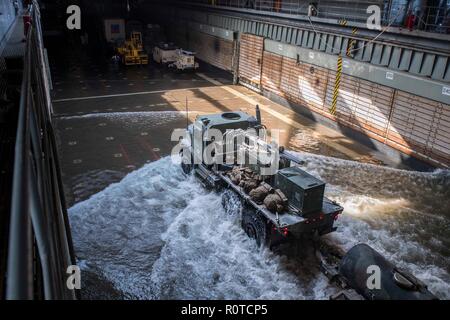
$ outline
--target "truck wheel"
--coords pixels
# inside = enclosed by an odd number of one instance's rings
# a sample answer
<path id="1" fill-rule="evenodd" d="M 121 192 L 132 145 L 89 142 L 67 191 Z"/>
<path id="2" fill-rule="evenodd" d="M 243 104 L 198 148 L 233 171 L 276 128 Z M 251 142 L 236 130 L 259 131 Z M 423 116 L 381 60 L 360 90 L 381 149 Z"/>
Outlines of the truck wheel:
<path id="1" fill-rule="evenodd" d="M 246 210 L 244 209 L 242 213 L 242 226 L 247 235 L 251 238 L 255 240 L 258 247 L 267 244 L 268 240 L 266 223 L 259 213 L 255 212 L 252 210 Z"/>
<path id="2" fill-rule="evenodd" d="M 238 215 L 241 212 L 242 208 L 242 203 L 238 195 L 237 194 L 230 190 L 226 190 L 222 195 L 222 205 L 226 213 L 227 213 L 232 216 Z"/>
<path id="3" fill-rule="evenodd" d="M 181 163 L 181 167 L 184 173 L 188 175 L 189 174 L 190 174 L 193 168 L 192 164 L 186 163 L 183 161 L 183 153 L 184 152 L 180 151 Z"/>
<path id="4" fill-rule="evenodd" d="M 191 173 L 192 169 L 192 165 L 183 163 L 182 162 L 181 166 L 184 173 L 188 175 L 189 174 Z"/>

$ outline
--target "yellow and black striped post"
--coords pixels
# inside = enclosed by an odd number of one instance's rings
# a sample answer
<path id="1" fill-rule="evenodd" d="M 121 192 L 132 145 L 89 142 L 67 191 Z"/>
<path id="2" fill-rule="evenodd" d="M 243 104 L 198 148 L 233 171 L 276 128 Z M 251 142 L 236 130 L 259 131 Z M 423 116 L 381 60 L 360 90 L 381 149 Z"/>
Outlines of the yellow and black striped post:
<path id="1" fill-rule="evenodd" d="M 331 106 L 329 110 L 332 115 L 336 115 L 336 109 L 337 101 L 339 93 L 340 81 L 341 80 L 342 68 L 343 60 L 341 55 L 339 54 L 337 61 L 337 69 L 333 93 L 332 102 Z"/>
<path id="2" fill-rule="evenodd" d="M 342 26 L 346 26 L 347 24 L 347 20 L 345 19 L 339 19 L 338 22 L 338 24 Z"/>
<path id="3" fill-rule="evenodd" d="M 352 38 L 351 38 L 348 43 L 346 54 L 347 57 L 352 57 L 353 55 L 353 50 L 356 43 L 356 39 Z M 352 34 L 354 37 L 358 31 L 358 30 L 355 26 L 352 30 Z"/>

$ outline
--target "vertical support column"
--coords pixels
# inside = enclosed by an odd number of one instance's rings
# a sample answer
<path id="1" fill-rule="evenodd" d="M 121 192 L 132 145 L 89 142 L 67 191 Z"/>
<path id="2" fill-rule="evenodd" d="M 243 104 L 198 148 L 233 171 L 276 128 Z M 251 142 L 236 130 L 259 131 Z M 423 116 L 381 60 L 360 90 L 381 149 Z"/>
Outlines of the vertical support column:
<path id="1" fill-rule="evenodd" d="M 346 56 L 349 57 L 353 57 L 354 55 L 356 40 L 357 39 L 351 38 L 350 37 L 348 44 L 346 52 Z M 355 26 L 352 30 L 352 34 L 353 36 L 357 34 L 358 30 Z"/>
<path id="2" fill-rule="evenodd" d="M 343 64 L 342 56 L 339 54 L 337 61 L 337 69 L 333 93 L 332 104 L 329 110 L 332 115 L 335 115 L 336 113 L 337 100 L 339 95 L 340 82 L 341 78 L 342 70 L 342 62 Z"/>
<path id="3" fill-rule="evenodd" d="M 240 36 L 238 32 L 234 33 L 233 47 L 232 66 L 233 79 L 233 83 L 234 85 L 238 84 L 239 74 L 239 56 L 240 42 L 239 40 Z"/>

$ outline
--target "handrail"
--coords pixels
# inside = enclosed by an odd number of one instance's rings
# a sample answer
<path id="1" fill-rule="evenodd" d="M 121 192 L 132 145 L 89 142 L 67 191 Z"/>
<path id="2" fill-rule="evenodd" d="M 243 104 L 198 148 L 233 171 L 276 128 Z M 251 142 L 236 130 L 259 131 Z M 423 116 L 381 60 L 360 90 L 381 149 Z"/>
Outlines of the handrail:
<path id="1" fill-rule="evenodd" d="M 62 185 L 55 138 L 51 120 L 51 105 L 39 16 L 39 8 L 34 0 L 28 11 L 32 22 L 28 29 L 26 44 L 16 140 L 9 239 L 6 287 L 6 299 L 76 299 L 76 293 L 66 286 L 67 274 L 67 266 L 76 264 Z"/>
<path id="2" fill-rule="evenodd" d="M 26 50 L 24 61 L 24 68 L 21 92 L 20 106 L 16 139 L 15 152 L 15 163 L 14 168 L 11 213 L 9 245 L 8 251 L 7 282 L 7 299 L 29 299 L 32 297 L 31 284 L 33 280 L 32 273 L 30 269 L 32 261 L 32 250 L 31 223 L 30 216 L 27 214 L 29 210 L 29 192 L 27 184 L 29 172 L 29 160 L 26 155 L 30 148 L 29 143 L 29 116 L 28 109 L 30 77 L 30 51 Z M 27 40 L 28 44 L 32 34 L 28 34 Z"/>

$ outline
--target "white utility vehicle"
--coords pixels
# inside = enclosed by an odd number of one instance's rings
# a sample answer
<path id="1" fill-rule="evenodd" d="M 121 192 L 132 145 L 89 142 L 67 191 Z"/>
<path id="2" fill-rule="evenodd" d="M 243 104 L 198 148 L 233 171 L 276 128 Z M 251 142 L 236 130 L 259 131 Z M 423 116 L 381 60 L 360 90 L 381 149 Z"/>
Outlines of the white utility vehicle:
<path id="1" fill-rule="evenodd" d="M 199 68 L 199 64 L 195 61 L 195 53 L 181 49 L 177 49 L 176 52 L 176 61 L 170 64 L 169 63 L 169 67 L 175 68 L 178 70 L 194 70 L 198 68 Z"/>

